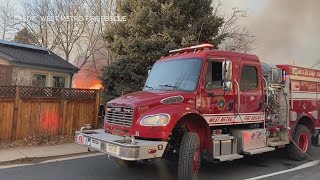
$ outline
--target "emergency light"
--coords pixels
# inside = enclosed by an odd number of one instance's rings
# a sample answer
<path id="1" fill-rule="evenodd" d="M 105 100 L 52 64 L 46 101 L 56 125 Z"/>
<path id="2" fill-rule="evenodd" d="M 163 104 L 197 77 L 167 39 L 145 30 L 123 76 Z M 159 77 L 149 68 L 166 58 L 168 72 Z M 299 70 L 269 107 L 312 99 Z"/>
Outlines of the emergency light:
<path id="1" fill-rule="evenodd" d="M 169 51 L 170 54 L 175 53 L 189 52 L 199 50 L 209 50 L 214 48 L 214 45 L 210 44 L 202 44 L 200 45 L 192 46 L 184 48 L 183 48 L 172 50 Z"/>

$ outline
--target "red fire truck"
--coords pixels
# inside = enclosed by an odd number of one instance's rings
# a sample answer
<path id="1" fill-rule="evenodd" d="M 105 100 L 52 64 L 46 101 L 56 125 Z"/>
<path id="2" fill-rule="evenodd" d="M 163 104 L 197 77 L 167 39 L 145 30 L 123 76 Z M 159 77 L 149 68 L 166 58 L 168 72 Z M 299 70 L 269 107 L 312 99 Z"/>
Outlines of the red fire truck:
<path id="1" fill-rule="evenodd" d="M 111 157 L 120 165 L 129 166 L 140 160 L 159 158 L 178 158 L 178 179 L 192 179 L 198 175 L 201 160 L 212 162 L 229 161 L 242 158 L 246 155 L 251 155 L 273 151 L 277 148 L 287 148 L 289 156 L 296 160 L 304 160 L 312 144 L 319 145 L 320 113 L 318 109 L 320 105 L 320 71 L 288 65 L 272 65 L 260 62 L 257 56 L 243 53 L 215 50 L 211 44 L 204 44 L 170 51 L 170 56 L 162 58 L 156 62 L 150 71 L 143 90 L 122 96 L 107 103 L 104 129 L 92 130 L 88 124 L 76 132 L 76 142 L 83 146 L 103 152 Z"/>

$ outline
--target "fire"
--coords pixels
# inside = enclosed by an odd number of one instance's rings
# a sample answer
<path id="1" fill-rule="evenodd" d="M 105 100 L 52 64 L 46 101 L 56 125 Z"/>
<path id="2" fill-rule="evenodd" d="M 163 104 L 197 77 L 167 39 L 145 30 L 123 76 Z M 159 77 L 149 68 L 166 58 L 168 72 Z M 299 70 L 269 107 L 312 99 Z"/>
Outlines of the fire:
<path id="1" fill-rule="evenodd" d="M 100 83 L 98 84 L 96 84 L 88 88 L 91 89 L 101 89 L 102 88 L 102 84 Z"/>
<path id="2" fill-rule="evenodd" d="M 94 77 L 90 77 L 85 80 L 83 80 L 79 78 L 75 78 L 73 82 L 74 84 L 74 88 L 89 89 L 100 89 L 104 86 L 102 86 L 102 82 L 98 79 Z"/>

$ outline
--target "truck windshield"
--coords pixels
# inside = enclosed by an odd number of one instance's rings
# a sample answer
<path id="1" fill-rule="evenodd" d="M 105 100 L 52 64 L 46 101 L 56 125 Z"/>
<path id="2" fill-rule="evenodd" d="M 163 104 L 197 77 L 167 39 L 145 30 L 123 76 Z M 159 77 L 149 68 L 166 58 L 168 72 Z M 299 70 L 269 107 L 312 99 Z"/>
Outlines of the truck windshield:
<path id="1" fill-rule="evenodd" d="M 168 90 L 189 91 L 194 91 L 196 88 L 200 73 L 202 65 L 202 61 L 199 59 L 179 59 L 179 60 L 157 61 L 152 68 L 145 85 L 144 91 L 153 90 Z"/>

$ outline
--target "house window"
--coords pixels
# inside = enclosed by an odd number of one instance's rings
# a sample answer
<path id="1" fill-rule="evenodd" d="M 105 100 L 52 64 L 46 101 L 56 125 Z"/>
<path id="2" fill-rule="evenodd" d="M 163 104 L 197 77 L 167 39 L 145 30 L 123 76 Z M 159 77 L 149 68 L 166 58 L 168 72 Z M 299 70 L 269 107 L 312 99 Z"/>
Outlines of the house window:
<path id="1" fill-rule="evenodd" d="M 253 66 L 243 66 L 242 71 L 240 83 L 240 89 L 242 92 L 254 90 L 258 87 L 258 77 L 257 68 Z"/>
<path id="2" fill-rule="evenodd" d="M 46 75 L 40 74 L 33 74 L 32 83 L 33 86 L 45 87 L 46 85 Z"/>
<path id="3" fill-rule="evenodd" d="M 53 83 L 52 87 L 56 87 L 63 88 L 65 87 L 65 77 L 53 76 Z"/>

